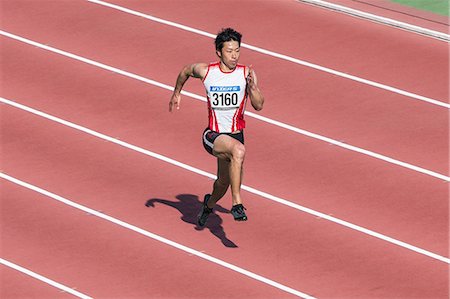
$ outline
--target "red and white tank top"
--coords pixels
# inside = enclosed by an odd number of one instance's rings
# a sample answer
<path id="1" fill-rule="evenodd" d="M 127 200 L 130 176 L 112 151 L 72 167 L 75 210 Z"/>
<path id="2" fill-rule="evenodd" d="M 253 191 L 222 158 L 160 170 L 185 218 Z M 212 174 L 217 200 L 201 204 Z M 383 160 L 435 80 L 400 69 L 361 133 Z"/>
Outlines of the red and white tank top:
<path id="1" fill-rule="evenodd" d="M 209 64 L 207 73 L 203 80 L 207 95 L 208 110 L 209 116 L 209 129 L 219 133 L 231 133 L 245 128 L 244 114 L 247 96 L 246 89 L 245 66 L 238 64 L 232 72 L 223 72 L 220 68 L 220 62 Z"/>

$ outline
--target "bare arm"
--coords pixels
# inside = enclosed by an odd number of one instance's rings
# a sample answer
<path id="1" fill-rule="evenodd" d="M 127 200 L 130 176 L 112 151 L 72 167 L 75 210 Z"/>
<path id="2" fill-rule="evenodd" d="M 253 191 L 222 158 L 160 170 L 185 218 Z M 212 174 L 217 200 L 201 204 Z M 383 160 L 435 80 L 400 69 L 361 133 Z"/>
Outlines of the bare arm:
<path id="1" fill-rule="evenodd" d="M 169 111 L 172 112 L 174 105 L 178 110 L 180 106 L 181 97 L 180 93 L 186 81 L 191 77 L 202 79 L 205 77 L 207 71 L 208 65 L 204 63 L 195 63 L 193 64 L 187 65 L 182 69 L 177 78 L 176 84 L 171 98 L 169 104 Z"/>
<path id="2" fill-rule="evenodd" d="M 247 77 L 247 92 L 251 101 L 251 103 L 254 109 L 258 111 L 262 110 L 264 103 L 264 97 L 261 92 L 257 84 L 257 79 L 256 74 L 250 65 Z"/>

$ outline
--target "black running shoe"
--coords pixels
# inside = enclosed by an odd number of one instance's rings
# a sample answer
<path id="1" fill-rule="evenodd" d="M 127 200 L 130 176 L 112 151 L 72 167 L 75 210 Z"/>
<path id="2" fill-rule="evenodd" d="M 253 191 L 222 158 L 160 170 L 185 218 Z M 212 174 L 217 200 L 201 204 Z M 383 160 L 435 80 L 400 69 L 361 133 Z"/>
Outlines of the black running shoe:
<path id="1" fill-rule="evenodd" d="M 204 200 L 201 212 L 199 213 L 198 218 L 197 224 L 201 227 L 205 226 L 206 223 L 209 215 L 212 213 L 213 209 L 210 209 L 207 205 L 207 203 L 211 195 L 210 194 L 206 194 L 204 198 Z"/>
<path id="2" fill-rule="evenodd" d="M 241 204 L 239 204 L 232 207 L 231 212 L 234 218 L 234 220 L 239 221 L 247 221 L 247 217 L 244 210 L 246 210 L 246 208 Z"/>

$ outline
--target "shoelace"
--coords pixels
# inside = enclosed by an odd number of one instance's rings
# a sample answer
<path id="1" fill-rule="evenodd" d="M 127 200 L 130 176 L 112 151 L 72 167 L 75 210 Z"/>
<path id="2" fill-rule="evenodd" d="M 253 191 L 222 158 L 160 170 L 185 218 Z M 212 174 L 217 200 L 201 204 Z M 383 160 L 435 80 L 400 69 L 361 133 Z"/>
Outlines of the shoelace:
<path id="1" fill-rule="evenodd" d="M 246 208 L 245 207 L 241 205 L 236 205 L 238 206 L 233 207 L 233 210 L 238 214 L 242 214 L 240 215 L 244 214 L 244 210 L 246 210 Z"/>

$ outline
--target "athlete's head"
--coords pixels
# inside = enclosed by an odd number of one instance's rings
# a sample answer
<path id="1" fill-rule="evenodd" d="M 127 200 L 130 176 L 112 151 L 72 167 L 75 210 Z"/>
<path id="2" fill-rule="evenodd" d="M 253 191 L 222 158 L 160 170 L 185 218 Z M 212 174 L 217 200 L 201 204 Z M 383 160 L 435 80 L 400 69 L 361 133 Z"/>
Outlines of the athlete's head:
<path id="1" fill-rule="evenodd" d="M 242 35 L 238 32 L 231 28 L 225 28 L 218 34 L 215 40 L 216 52 L 224 66 L 230 70 L 233 70 L 236 66 L 239 59 L 240 53 L 240 46 Z"/>
<path id="2" fill-rule="evenodd" d="M 231 28 L 225 28 L 220 31 L 216 37 L 215 42 L 216 51 L 221 51 L 225 42 L 234 41 L 238 42 L 239 47 L 241 43 L 242 34 L 238 32 Z"/>

